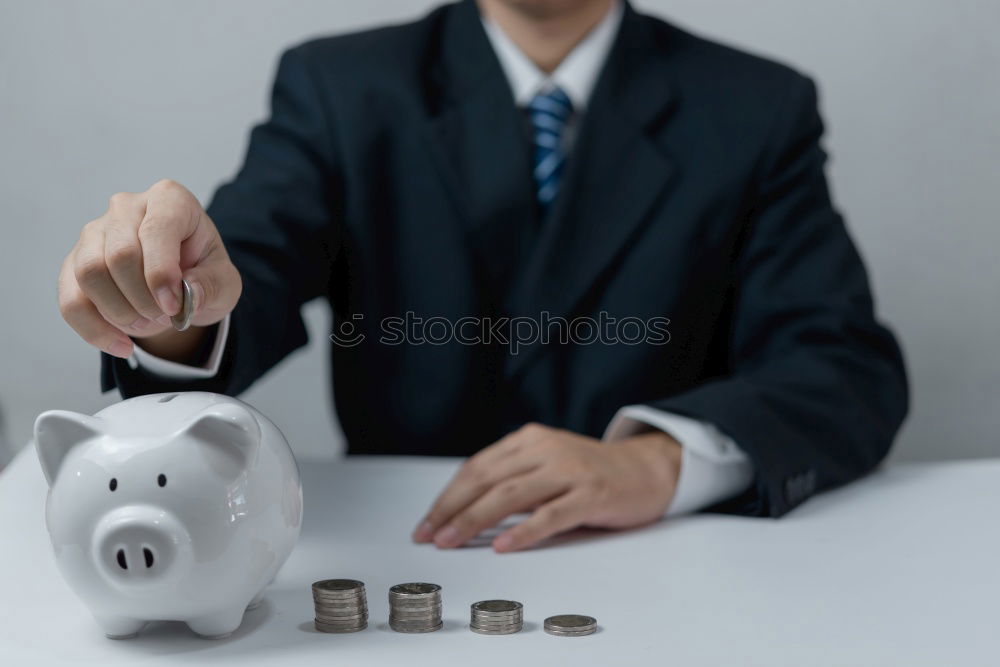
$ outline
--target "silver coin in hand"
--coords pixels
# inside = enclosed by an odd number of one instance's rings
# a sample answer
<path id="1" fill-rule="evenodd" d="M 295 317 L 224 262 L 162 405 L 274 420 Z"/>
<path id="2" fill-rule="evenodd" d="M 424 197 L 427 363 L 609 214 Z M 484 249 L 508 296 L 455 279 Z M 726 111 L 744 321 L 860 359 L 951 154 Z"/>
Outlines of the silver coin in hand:
<path id="1" fill-rule="evenodd" d="M 182 280 L 182 293 L 181 306 L 179 312 L 175 315 L 171 317 L 171 322 L 176 331 L 184 331 L 190 326 L 193 314 L 193 292 L 191 286 L 186 280 Z"/>

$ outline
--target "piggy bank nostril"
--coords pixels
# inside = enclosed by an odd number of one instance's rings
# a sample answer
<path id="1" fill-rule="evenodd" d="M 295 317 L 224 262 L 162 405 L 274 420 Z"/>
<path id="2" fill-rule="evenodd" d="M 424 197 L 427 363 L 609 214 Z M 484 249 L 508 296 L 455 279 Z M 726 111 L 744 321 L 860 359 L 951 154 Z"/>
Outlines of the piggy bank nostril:
<path id="1" fill-rule="evenodd" d="M 116 555 L 116 559 L 118 564 L 121 569 L 126 570 L 128 569 L 126 557 L 125 553 L 123 549 L 118 549 Z"/>
<path id="2" fill-rule="evenodd" d="M 145 562 L 146 568 L 151 568 L 154 563 L 154 556 L 152 551 L 148 548 L 144 547 L 142 550 Z"/>

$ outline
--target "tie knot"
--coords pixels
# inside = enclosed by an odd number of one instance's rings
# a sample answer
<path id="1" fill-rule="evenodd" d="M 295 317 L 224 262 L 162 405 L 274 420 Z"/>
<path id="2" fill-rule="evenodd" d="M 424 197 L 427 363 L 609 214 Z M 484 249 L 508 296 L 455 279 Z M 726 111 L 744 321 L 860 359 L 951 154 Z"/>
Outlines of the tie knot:
<path id="1" fill-rule="evenodd" d="M 546 92 L 537 94 L 529 103 L 528 108 L 532 115 L 534 121 L 539 125 L 539 119 L 543 125 L 546 117 L 553 119 L 561 125 L 565 123 L 573 112 L 572 102 L 561 88 L 554 87 Z"/>

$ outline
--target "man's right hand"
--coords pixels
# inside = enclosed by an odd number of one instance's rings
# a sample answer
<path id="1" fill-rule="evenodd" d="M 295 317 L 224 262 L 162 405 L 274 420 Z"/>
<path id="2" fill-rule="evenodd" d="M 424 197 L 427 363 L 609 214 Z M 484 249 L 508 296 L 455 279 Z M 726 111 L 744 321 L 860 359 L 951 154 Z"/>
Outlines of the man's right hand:
<path id="1" fill-rule="evenodd" d="M 78 242 L 64 260 L 59 277 L 59 303 L 61 315 L 88 344 L 122 359 L 132 354 L 133 338 L 142 339 L 142 347 L 157 356 L 185 363 L 204 336 L 204 328 L 218 322 L 234 309 L 242 290 L 241 276 L 230 260 L 215 225 L 190 191 L 173 181 L 161 180 L 143 193 L 119 193 L 112 196 L 106 214 L 84 225 Z M 181 333 L 172 328 L 169 318 L 180 310 L 181 278 L 189 281 L 194 297 L 193 326 Z"/>

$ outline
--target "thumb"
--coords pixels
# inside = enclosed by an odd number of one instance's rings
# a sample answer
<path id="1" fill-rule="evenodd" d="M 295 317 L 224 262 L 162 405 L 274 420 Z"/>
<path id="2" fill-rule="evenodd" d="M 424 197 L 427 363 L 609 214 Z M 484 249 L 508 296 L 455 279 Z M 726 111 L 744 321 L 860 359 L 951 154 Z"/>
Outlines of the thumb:
<path id="1" fill-rule="evenodd" d="M 193 310 L 192 323 L 197 326 L 207 326 L 219 322 L 234 309 L 242 291 L 242 281 L 238 271 L 223 250 L 219 253 L 211 253 L 196 266 L 184 271 L 183 277 L 191 287 L 193 298 Z"/>

